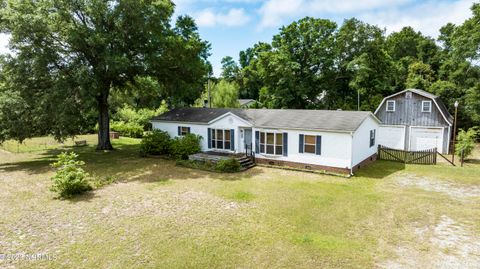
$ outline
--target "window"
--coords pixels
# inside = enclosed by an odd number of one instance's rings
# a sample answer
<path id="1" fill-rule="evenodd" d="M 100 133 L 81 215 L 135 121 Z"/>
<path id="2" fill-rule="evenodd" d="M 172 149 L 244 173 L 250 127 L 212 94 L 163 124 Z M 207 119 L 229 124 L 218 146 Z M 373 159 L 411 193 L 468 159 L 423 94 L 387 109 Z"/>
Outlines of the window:
<path id="1" fill-rule="evenodd" d="M 283 153 L 283 133 L 261 132 L 260 133 L 260 139 L 259 143 L 260 147 L 260 153 L 264 153 L 274 155 L 282 155 Z"/>
<path id="2" fill-rule="evenodd" d="M 431 101 L 422 101 L 422 112 L 431 112 L 431 105 L 432 105 Z"/>
<path id="3" fill-rule="evenodd" d="M 395 104 L 396 106 L 395 100 L 388 100 L 387 102 L 386 111 L 389 112 L 394 112 L 395 110 Z"/>
<path id="4" fill-rule="evenodd" d="M 306 153 L 310 153 L 315 154 L 316 152 L 316 136 L 310 135 L 305 135 L 304 138 L 304 152 Z"/>
<path id="5" fill-rule="evenodd" d="M 375 145 L 375 141 L 376 131 L 374 128 L 374 130 L 370 130 L 370 147 L 374 146 Z"/>
<path id="6" fill-rule="evenodd" d="M 179 134 L 180 136 L 184 136 L 190 133 L 190 127 L 180 126 L 179 127 Z"/>
<path id="7" fill-rule="evenodd" d="M 215 129 L 211 129 L 211 148 L 218 149 L 223 149 L 230 150 L 231 148 L 231 130 Z"/>

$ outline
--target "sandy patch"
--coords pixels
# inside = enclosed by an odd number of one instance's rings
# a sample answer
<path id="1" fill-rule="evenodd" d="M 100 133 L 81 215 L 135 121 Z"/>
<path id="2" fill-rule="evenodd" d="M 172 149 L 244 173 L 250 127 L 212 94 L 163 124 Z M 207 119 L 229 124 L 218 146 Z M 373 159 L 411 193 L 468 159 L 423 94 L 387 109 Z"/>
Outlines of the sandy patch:
<path id="1" fill-rule="evenodd" d="M 480 198 L 480 186 L 467 186 L 444 181 L 434 180 L 424 177 L 420 177 L 403 175 L 395 178 L 395 184 L 404 187 L 409 187 L 418 188 L 427 191 L 433 192 L 437 192 L 448 195 L 453 198 L 463 200 L 461 199 Z"/>
<path id="2" fill-rule="evenodd" d="M 418 239 L 417 246 L 412 245 L 399 246 L 395 250 L 397 257 L 379 264 L 380 268 L 428 268 L 449 269 L 458 268 L 479 268 L 480 264 L 480 237 L 476 235 L 471 231 L 473 223 L 459 223 L 444 214 L 436 225 L 429 227 L 418 227 L 414 229 Z"/>

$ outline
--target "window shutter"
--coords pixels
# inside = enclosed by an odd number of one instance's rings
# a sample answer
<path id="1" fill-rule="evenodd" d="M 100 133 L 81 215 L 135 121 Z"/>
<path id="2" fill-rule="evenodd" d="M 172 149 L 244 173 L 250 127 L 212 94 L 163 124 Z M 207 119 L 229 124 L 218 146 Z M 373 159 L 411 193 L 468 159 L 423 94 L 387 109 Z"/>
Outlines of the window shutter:
<path id="1" fill-rule="evenodd" d="M 322 137 L 320 136 L 316 136 L 316 151 L 315 149 L 316 155 L 321 155 L 321 147 Z"/>
<path id="2" fill-rule="evenodd" d="M 255 151 L 256 153 L 260 153 L 260 144 L 259 146 L 260 142 L 259 144 L 260 137 L 260 133 L 259 131 L 255 131 Z"/>
<path id="3" fill-rule="evenodd" d="M 304 136 L 305 135 L 301 134 L 299 136 L 299 153 L 303 153 L 304 151 Z"/>
<path id="4" fill-rule="evenodd" d="M 288 133 L 283 133 L 283 156 L 288 156 Z"/>
<path id="5" fill-rule="evenodd" d="M 233 152 L 235 149 L 235 140 L 234 129 L 231 129 L 230 132 L 230 148 Z"/>
<path id="6" fill-rule="evenodd" d="M 188 132 L 187 130 L 188 134 L 192 133 L 191 132 L 191 127 L 187 127 Z"/>
<path id="7" fill-rule="evenodd" d="M 207 129 L 208 135 L 207 133 L 208 141 L 208 147 L 210 150 L 211 146 L 211 128 L 209 128 Z"/>
<path id="8" fill-rule="evenodd" d="M 181 136 L 181 126 L 178 126 L 178 136 Z"/>

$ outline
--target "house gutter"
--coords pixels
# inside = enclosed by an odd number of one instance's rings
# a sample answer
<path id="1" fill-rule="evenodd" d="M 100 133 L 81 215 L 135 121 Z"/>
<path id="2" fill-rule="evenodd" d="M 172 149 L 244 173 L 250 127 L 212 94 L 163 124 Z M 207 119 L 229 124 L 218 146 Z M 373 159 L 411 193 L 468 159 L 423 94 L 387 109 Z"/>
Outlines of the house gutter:
<path id="1" fill-rule="evenodd" d="M 353 173 L 353 138 L 354 132 L 350 132 L 351 140 L 351 156 L 350 154 L 351 158 L 350 172 L 350 176 L 351 176 L 355 175 Z"/>

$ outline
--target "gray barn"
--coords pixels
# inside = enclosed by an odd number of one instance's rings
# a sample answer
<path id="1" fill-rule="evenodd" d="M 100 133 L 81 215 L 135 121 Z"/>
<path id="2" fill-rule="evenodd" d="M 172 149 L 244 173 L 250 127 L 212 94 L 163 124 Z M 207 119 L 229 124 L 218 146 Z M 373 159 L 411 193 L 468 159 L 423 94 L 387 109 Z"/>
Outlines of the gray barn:
<path id="1" fill-rule="evenodd" d="M 384 98 L 375 112 L 375 114 L 382 123 L 379 130 L 378 140 L 379 144 L 392 148 L 406 150 L 421 150 L 435 148 L 440 152 L 445 153 L 449 152 L 449 145 L 453 120 L 444 104 L 439 97 L 425 91 L 416 89 L 408 89 Z"/>

